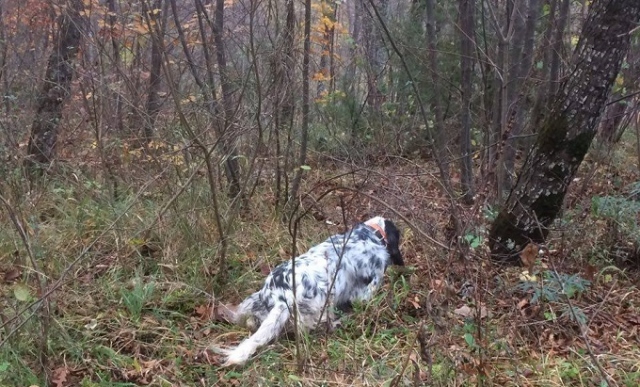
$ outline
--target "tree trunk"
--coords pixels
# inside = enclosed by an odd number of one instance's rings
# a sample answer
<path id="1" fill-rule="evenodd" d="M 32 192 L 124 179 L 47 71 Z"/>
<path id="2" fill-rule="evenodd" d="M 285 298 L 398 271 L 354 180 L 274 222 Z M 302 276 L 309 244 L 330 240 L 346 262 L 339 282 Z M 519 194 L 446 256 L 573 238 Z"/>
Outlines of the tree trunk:
<path id="1" fill-rule="evenodd" d="M 437 160 L 442 163 L 444 167 L 442 170 L 443 174 L 442 179 L 449 182 L 449 168 L 446 156 L 444 136 L 445 129 L 444 124 L 444 116 L 441 103 L 442 95 L 440 84 L 440 76 L 438 68 L 438 54 L 436 42 L 437 41 L 435 24 L 436 20 L 434 0 L 425 0 L 426 16 L 426 37 L 427 47 L 429 54 L 429 63 L 432 86 L 432 99 L 431 104 L 435 115 L 434 130 L 435 149 L 439 153 L 435 155 Z"/>
<path id="2" fill-rule="evenodd" d="M 117 37 L 116 27 L 118 11 L 116 7 L 115 0 L 107 0 L 107 4 L 109 12 L 108 19 L 110 35 L 113 53 L 113 64 L 115 68 L 114 77 L 115 77 L 114 84 L 119 84 L 121 79 L 122 70 L 121 65 L 120 44 Z M 112 98 L 113 114 L 116 121 L 115 125 L 119 135 L 122 135 L 124 131 L 123 108 L 123 100 L 119 88 L 114 87 L 111 93 Z"/>
<path id="3" fill-rule="evenodd" d="M 548 45 L 544 58 L 544 67 L 540 78 L 545 80 L 538 88 L 536 99 L 531 115 L 531 119 L 528 127 L 534 132 L 539 129 L 550 108 L 550 105 L 558 89 L 561 58 L 561 52 L 563 49 L 563 38 L 569 12 L 569 0 L 553 0 L 551 7 L 550 21 L 548 29 L 549 31 L 547 39 Z M 559 5 L 558 15 L 555 15 L 555 10 Z"/>
<path id="4" fill-rule="evenodd" d="M 618 142 L 630 121 L 628 117 L 635 110 L 633 107 L 635 98 L 625 97 L 625 94 L 638 89 L 640 72 L 640 39 L 635 36 L 632 41 L 626 60 L 626 65 L 621 71 L 622 84 L 610 97 L 611 102 L 607 107 L 598 132 L 598 137 L 601 146 L 608 148 L 613 144 Z"/>
<path id="5" fill-rule="evenodd" d="M 529 0 L 529 4 L 527 18 L 521 39 L 517 39 L 518 45 L 522 45 L 519 51 L 520 55 L 517 62 L 512 64 L 515 69 L 513 76 L 510 80 L 511 84 L 518 85 L 519 91 L 515 88 L 511 91 L 515 94 L 509 98 L 509 110 L 507 130 L 509 134 L 509 139 L 504 150 L 504 189 L 510 190 L 512 186 L 512 177 L 514 173 L 515 159 L 517 149 L 519 141 L 517 140 L 521 133 L 523 125 L 524 113 L 527 107 L 525 94 L 527 91 L 525 87 L 533 62 L 533 58 L 535 34 L 535 30 L 541 5 L 539 0 Z"/>
<path id="6" fill-rule="evenodd" d="M 222 34 L 224 30 L 224 0 L 216 0 L 212 30 L 216 49 L 216 56 L 222 92 L 222 100 L 224 115 L 224 125 L 221 131 L 222 143 L 228 160 L 225 164 L 225 170 L 229 184 L 229 189 L 228 194 L 232 199 L 241 193 L 240 180 L 240 170 L 237 158 L 237 152 L 234 145 L 233 134 L 230 132 L 234 119 L 233 89 L 229 77 L 226 62 L 226 50 Z"/>
<path id="7" fill-rule="evenodd" d="M 304 42 L 303 52 L 302 75 L 302 120 L 300 142 L 300 150 L 298 163 L 295 167 L 295 173 L 290 194 L 290 199 L 297 200 L 298 193 L 301 181 L 303 171 L 302 167 L 306 162 L 308 139 L 309 117 L 310 106 L 309 95 L 310 77 L 309 72 L 310 56 L 311 0 L 305 0 Z"/>
<path id="8" fill-rule="evenodd" d="M 494 258 L 505 262 L 518 263 L 518 252 L 530 241 L 540 243 L 545 241 L 549 228 L 560 212 L 565 194 L 596 133 L 597 122 L 604 109 L 606 101 L 630 44 L 630 32 L 640 20 L 640 3 L 636 0 L 596 0 L 592 4 L 582 30 L 581 37 L 572 57 L 572 75 L 564 80 L 559 91 L 552 104 L 553 110 L 543 122 L 536 144 L 520 173 L 517 183 L 491 228 L 489 244 Z"/>
<path id="9" fill-rule="evenodd" d="M 322 28 L 321 51 L 319 66 L 319 75 L 317 83 L 316 98 L 322 98 L 327 92 L 331 93 L 332 74 L 333 52 L 333 45 L 338 4 L 333 1 L 321 1 L 321 22 Z M 327 86 L 329 86 L 329 90 L 327 91 Z"/>
<path id="10" fill-rule="evenodd" d="M 461 48 L 460 66 L 461 68 L 461 91 L 462 97 L 461 126 L 461 135 L 460 148 L 461 156 L 460 161 L 462 190 L 464 191 L 463 199 L 467 204 L 471 204 L 475 195 L 473 185 L 473 174 L 471 158 L 471 139 L 470 135 L 471 101 L 473 88 L 472 83 L 474 62 L 475 30 L 475 0 L 460 0 L 459 9 Z"/>
<path id="11" fill-rule="evenodd" d="M 561 66 L 561 54 L 563 50 L 564 34 L 566 25 L 568 21 L 570 4 L 570 0 L 562 0 L 560 7 L 559 14 L 557 18 L 557 23 L 555 27 L 555 35 L 553 41 L 553 46 L 551 50 L 550 77 L 549 78 L 549 96 L 552 97 L 558 92 Z M 548 101 L 552 101 L 554 99 L 550 97 Z"/>
<path id="12" fill-rule="evenodd" d="M 499 42 L 496 51 L 495 65 L 492 70 L 494 74 L 492 87 L 493 93 L 491 104 L 491 126 L 488 130 L 486 145 L 488 151 L 487 166 L 487 179 L 495 180 L 498 199 L 502 197 L 501 168 L 498 163 L 501 151 L 498 146 L 500 142 L 502 132 L 503 124 L 504 109 L 506 96 L 506 83 L 508 48 L 508 41 L 510 33 L 510 23 L 512 11 L 511 7 L 512 3 L 509 0 L 505 5 L 505 18 L 506 22 L 502 28 L 498 25 L 493 25 Z"/>
<path id="13" fill-rule="evenodd" d="M 286 0 L 286 21 L 285 28 L 280 37 L 281 42 L 277 52 L 282 52 L 282 57 L 275 56 L 272 64 L 273 72 L 275 101 L 274 105 L 275 117 L 272 132 L 274 136 L 277 168 L 275 179 L 275 211 L 281 210 L 280 206 L 288 201 L 289 189 L 289 181 L 288 168 L 290 164 L 293 121 L 295 108 L 295 84 L 295 27 L 296 23 L 295 12 L 295 4 L 293 0 Z"/>
<path id="14" fill-rule="evenodd" d="M 363 37 L 363 42 L 366 59 L 367 73 L 367 87 L 368 89 L 367 102 L 370 107 L 372 112 L 379 113 L 385 97 L 379 87 L 379 80 L 383 78 L 384 66 L 385 61 L 383 39 L 376 26 L 372 11 L 365 4 L 364 8 L 365 14 L 362 19 Z M 375 0 L 379 5 L 376 6 L 382 15 L 386 15 L 387 5 L 387 0 Z M 366 0 L 356 0 L 360 2 Z"/>
<path id="15" fill-rule="evenodd" d="M 152 35 L 151 44 L 151 63 L 145 108 L 144 131 L 144 143 L 147 144 L 153 139 L 154 135 L 155 125 L 162 103 L 160 95 L 162 80 L 162 60 L 163 56 L 162 49 L 163 45 L 161 41 L 164 39 L 164 33 L 167 15 L 167 4 L 166 0 L 163 7 L 163 0 L 155 0 L 152 5 L 152 10 L 148 9 L 146 1 L 142 1 L 142 10 L 148 26 Z"/>
<path id="16" fill-rule="evenodd" d="M 82 0 L 69 0 L 68 5 L 58 20 L 59 32 L 54 49 L 49 59 L 42 89 L 37 99 L 37 109 L 34 121 L 32 125 L 28 146 L 28 153 L 27 166 L 34 172 L 41 167 L 53 161 L 63 106 L 70 94 L 71 83 L 73 78 L 73 62 L 77 56 L 81 40 L 81 27 L 83 20 L 82 16 L 84 9 Z"/>

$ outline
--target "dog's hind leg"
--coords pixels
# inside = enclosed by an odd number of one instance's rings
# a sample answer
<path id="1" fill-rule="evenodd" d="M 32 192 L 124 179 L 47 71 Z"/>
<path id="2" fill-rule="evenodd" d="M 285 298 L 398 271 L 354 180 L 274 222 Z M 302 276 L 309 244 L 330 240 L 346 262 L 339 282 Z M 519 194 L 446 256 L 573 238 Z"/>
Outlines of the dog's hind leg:
<path id="1" fill-rule="evenodd" d="M 271 310 L 256 332 L 250 337 L 244 340 L 239 346 L 234 349 L 224 351 L 227 356 L 224 366 L 241 365 L 245 363 L 255 352 L 258 348 L 267 344 L 278 336 L 283 330 L 290 316 L 289 310 L 286 304 L 276 304 Z"/>

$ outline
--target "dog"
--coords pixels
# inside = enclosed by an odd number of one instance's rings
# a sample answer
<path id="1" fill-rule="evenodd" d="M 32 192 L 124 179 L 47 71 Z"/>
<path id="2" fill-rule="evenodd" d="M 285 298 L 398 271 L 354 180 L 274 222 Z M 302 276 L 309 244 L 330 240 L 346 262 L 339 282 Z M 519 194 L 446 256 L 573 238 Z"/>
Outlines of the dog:
<path id="1" fill-rule="evenodd" d="M 334 309 L 345 310 L 350 308 L 352 302 L 357 300 L 368 301 L 382 284 L 385 271 L 389 265 L 405 265 L 400 250 L 400 232 L 392 221 L 377 216 L 363 223 L 359 223 L 346 233 L 333 236 L 294 259 L 281 263 L 268 275 L 262 288 L 245 299 L 231 314 L 230 319 L 232 323 L 245 326 L 255 332 L 233 349 L 210 348 L 226 357 L 223 366 L 242 365 L 261 347 L 276 339 L 285 329 L 296 309 L 298 326 L 302 330 L 312 330 L 321 322 L 334 323 Z"/>

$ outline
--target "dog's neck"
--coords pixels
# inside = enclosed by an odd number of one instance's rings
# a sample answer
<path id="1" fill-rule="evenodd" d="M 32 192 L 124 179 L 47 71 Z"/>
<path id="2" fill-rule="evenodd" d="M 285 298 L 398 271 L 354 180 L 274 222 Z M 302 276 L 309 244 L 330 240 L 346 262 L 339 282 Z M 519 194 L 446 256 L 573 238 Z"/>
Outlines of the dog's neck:
<path id="1" fill-rule="evenodd" d="M 365 222 L 365 226 L 366 225 L 372 228 L 378 232 L 384 241 L 386 244 L 387 242 L 387 237 L 383 226 L 379 223 L 383 223 L 385 221 L 383 219 L 379 217 L 375 217 Z"/>

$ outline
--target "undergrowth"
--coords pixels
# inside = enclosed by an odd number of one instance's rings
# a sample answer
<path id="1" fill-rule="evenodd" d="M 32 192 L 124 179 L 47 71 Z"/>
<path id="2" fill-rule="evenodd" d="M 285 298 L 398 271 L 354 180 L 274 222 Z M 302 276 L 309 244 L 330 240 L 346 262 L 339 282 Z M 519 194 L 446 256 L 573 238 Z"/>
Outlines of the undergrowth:
<path id="1" fill-rule="evenodd" d="M 211 344 L 234 345 L 250 333 L 216 319 L 213 302 L 237 302 L 260 286 L 268 270 L 292 254 L 289 228 L 271 208 L 272 187 L 262 184 L 256 190 L 256 198 L 227 231 L 228 247 L 224 263 L 220 261 L 220 245 L 207 183 L 194 181 L 172 202 L 177 186 L 147 179 L 144 184 L 120 185 L 117 199 L 104 181 L 73 169 L 29 190 L 20 179 L 3 183 L 3 195 L 27 235 L 26 246 L 5 211 L 1 216 L 0 237 L 2 316 L 0 359 L 0 386 L 44 385 L 43 364 L 54 386 L 193 386 L 197 385 L 264 386 L 280 385 L 299 386 L 364 385 L 376 386 L 451 385 L 503 385 L 507 386 L 606 385 L 588 352 L 595 352 L 602 368 L 618 385 L 637 386 L 640 377 L 637 332 L 639 302 L 632 276 L 597 265 L 594 273 L 582 271 L 584 260 L 575 265 L 552 256 L 538 259 L 535 272 L 524 275 L 521 268 L 497 269 L 483 256 L 482 221 L 468 229 L 476 231 L 467 239 L 473 253 L 463 259 L 430 245 L 423 235 L 430 225 L 445 224 L 445 206 L 434 205 L 435 184 L 426 196 L 423 173 L 411 174 L 416 165 L 382 167 L 374 173 L 403 175 L 406 180 L 385 186 L 373 185 L 371 176 L 353 174 L 339 183 L 358 183 L 363 191 L 376 188 L 378 194 L 399 199 L 391 204 L 413 223 L 401 223 L 406 269 L 389 269 L 384 288 L 369 302 L 354 305 L 354 311 L 343 316 L 339 330 L 329 333 L 321 329 L 301 335 L 297 347 L 292 337 L 284 337 L 261 350 L 247 366 L 237 369 L 221 369 L 216 355 L 205 350 Z M 387 209 L 358 196 L 335 195 L 320 203 L 325 219 L 303 218 L 296 250 L 301 252 L 344 228 L 343 209 L 351 222 L 378 213 L 394 216 Z M 323 173 L 313 168 L 303 189 L 322 191 Z M 47 303 L 39 302 L 44 287 L 52 290 Z M 551 240 L 551 250 L 561 249 L 563 240 Z M 473 286 L 462 296 L 459 290 L 469 283 Z M 229 210 L 229 202 L 222 201 L 222 211 Z M 553 270 L 544 262 L 554 258 Z"/>

